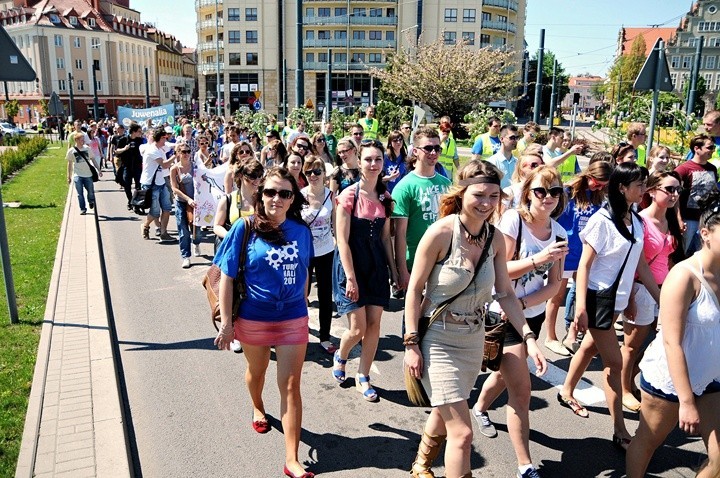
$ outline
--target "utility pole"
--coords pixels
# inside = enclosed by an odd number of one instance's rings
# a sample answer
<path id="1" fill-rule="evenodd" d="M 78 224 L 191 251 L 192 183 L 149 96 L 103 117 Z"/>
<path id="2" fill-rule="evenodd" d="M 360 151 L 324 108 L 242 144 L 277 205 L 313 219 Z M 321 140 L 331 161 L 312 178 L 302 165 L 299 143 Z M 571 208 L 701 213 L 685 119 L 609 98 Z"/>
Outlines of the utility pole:
<path id="1" fill-rule="evenodd" d="M 144 71 L 145 77 L 145 91 L 146 95 L 145 102 L 145 106 L 146 108 L 150 108 L 150 100 L 149 79 L 149 71 L 148 67 L 145 67 Z"/>
<path id="2" fill-rule="evenodd" d="M 326 124 L 330 121 L 332 108 L 332 61 L 329 60 L 328 62 L 326 83 L 325 100 L 325 105 L 324 120 Z M 332 59 L 332 49 L 328 49 L 328 59 Z"/>
<path id="3" fill-rule="evenodd" d="M 220 92 L 220 66 L 219 43 L 219 27 L 218 4 L 218 0 L 215 0 L 215 23 L 216 59 L 216 114 L 221 117 L 220 110 L 221 101 Z M 222 115 L 224 117 L 224 110 Z"/>
<path id="4" fill-rule="evenodd" d="M 620 111 L 619 110 L 620 98 L 621 94 L 622 76 L 620 72 L 618 75 L 618 80 L 616 96 L 616 101 L 615 122 L 614 127 L 618 129 Z"/>
<path id="5" fill-rule="evenodd" d="M 692 71 L 690 88 L 686 104 L 686 113 L 688 116 L 693 113 L 695 105 L 697 92 L 697 85 L 700 67 L 704 36 L 700 36 L 696 44 L 696 49 L 694 62 Z M 686 123 L 686 130 L 690 129 L 689 117 Z"/>
<path id="6" fill-rule="evenodd" d="M 666 64 L 664 46 L 665 42 L 659 39 L 658 44 L 659 51 L 658 54 L 658 58 L 654 83 L 653 97 L 651 111 L 651 115 L 647 148 L 649 151 L 653 145 L 654 133 L 657 116 L 657 107 L 663 69 Z"/>
<path id="7" fill-rule="evenodd" d="M 68 76 L 69 96 L 69 116 L 72 117 L 73 121 L 77 118 L 74 117 L 74 110 L 73 106 L 74 102 L 73 81 L 73 78 L 72 73 L 68 72 Z"/>
<path id="8" fill-rule="evenodd" d="M 298 0 L 296 2 L 297 29 L 296 34 L 297 35 L 296 39 L 297 51 L 296 60 L 297 64 L 296 71 L 296 107 L 303 107 L 304 93 L 304 79 L 303 56 L 303 31 L 302 2 Z"/>
<path id="9" fill-rule="evenodd" d="M 93 90 L 93 113 L 95 121 L 98 121 L 99 117 L 99 104 L 97 90 L 97 84 L 96 73 L 99 68 L 97 64 L 93 62 L 92 68 Z"/>
<path id="10" fill-rule="evenodd" d="M 540 124 L 541 101 L 543 74 L 543 64 L 545 29 L 540 29 L 540 40 L 537 58 L 537 73 L 535 89 L 535 93 L 533 113 L 533 121 L 538 124 Z"/>
<path id="11" fill-rule="evenodd" d="M 548 117 L 549 117 L 548 126 L 550 127 L 554 126 L 554 116 L 556 108 L 556 80 L 557 60 L 554 58 L 553 69 L 552 84 L 551 88 L 550 109 Z"/>

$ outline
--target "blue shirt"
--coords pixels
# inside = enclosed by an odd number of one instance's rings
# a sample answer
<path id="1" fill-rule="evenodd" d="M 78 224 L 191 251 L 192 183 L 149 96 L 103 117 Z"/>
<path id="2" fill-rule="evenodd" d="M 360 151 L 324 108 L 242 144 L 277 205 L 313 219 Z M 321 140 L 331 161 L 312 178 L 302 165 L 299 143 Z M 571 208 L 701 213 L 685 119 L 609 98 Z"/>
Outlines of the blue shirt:
<path id="1" fill-rule="evenodd" d="M 308 315 L 305 290 L 310 260 L 314 255 L 311 232 L 308 227 L 288 218 L 281 226 L 286 245 L 275 245 L 265 241 L 252 232 L 248 242 L 245 276 L 247 299 L 240 304 L 238 316 L 245 319 L 272 322 L 299 318 Z M 234 278 L 237 274 L 245 225 L 245 221 L 238 220 L 233 225 L 218 249 L 213 262 L 227 275 Z"/>
<path id="2" fill-rule="evenodd" d="M 391 192 L 397 184 L 407 173 L 407 168 L 405 162 L 405 157 L 401 155 L 394 162 L 391 158 L 389 154 L 384 155 L 383 176 L 387 176 L 392 174 L 396 171 L 399 171 L 400 173 L 397 178 L 391 181 L 388 181 L 386 185 L 389 192 Z"/>
<path id="3" fill-rule="evenodd" d="M 578 268 L 583 246 L 579 234 L 584 228 L 590 218 L 601 206 L 591 205 L 585 211 L 578 208 L 574 199 L 569 199 L 567 206 L 563 212 L 556 221 L 567 231 L 568 245 L 569 251 L 565 258 L 564 267 L 564 271 L 576 271 Z M 587 193 L 588 197 L 592 194 L 588 189 Z M 569 197 L 569 190 L 566 191 Z"/>
<path id="4" fill-rule="evenodd" d="M 482 138 L 478 138 L 473 145 L 472 149 L 471 154 L 482 155 L 483 151 L 483 143 Z M 499 151 L 501 144 L 499 137 L 492 137 L 491 135 L 490 140 L 493 152 L 493 155 Z"/>

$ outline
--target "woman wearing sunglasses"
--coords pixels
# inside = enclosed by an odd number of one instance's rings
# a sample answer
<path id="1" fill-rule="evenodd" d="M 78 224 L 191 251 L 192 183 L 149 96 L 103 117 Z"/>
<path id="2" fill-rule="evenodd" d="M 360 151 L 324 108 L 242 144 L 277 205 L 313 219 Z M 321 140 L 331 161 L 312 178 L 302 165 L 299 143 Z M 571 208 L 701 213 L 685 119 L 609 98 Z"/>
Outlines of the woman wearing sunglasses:
<path id="1" fill-rule="evenodd" d="M 254 158 L 254 153 L 251 143 L 245 140 L 240 140 L 231 150 L 227 171 L 224 180 L 224 190 L 227 195 L 234 190 L 235 183 L 234 179 L 237 168 L 242 167 L 242 164 Z"/>
<path id="2" fill-rule="evenodd" d="M 220 293 L 221 327 L 214 343 L 220 349 L 228 349 L 233 339 L 240 340 L 247 363 L 245 379 L 252 402 L 251 426 L 258 433 L 267 433 L 271 430 L 262 396 L 272 348 L 274 347 L 277 370 L 277 381 L 280 397 L 280 417 L 285 440 L 284 475 L 293 478 L 312 478 L 314 474 L 305 470 L 297 458 L 302 422 L 301 378 L 308 340 L 307 284 L 312 240 L 310 231 L 300 215 L 305 201 L 291 174 L 284 168 L 273 168 L 265 177 L 256 196 L 256 211 L 251 220 L 252 228 L 246 253 L 245 279 L 247 296 L 240 304 L 236 317 L 232 317 L 233 281 L 237 274 L 246 221 L 236 221 L 220 247 L 214 261 L 221 268 Z M 222 400 L 227 403 L 235 403 L 227 397 Z"/>
<path id="3" fill-rule="evenodd" d="M 360 180 L 360 172 L 357 153 L 358 149 L 358 145 L 353 138 L 346 136 L 338 141 L 336 163 L 337 166 L 330 176 L 329 186 L 336 197 L 348 187 L 356 183 Z"/>
<path id="4" fill-rule="evenodd" d="M 251 216 L 255 211 L 256 195 L 264 173 L 264 169 L 258 160 L 251 159 L 234 169 L 234 187 L 230 193 L 222 195 L 219 199 L 214 221 L 213 231 L 216 235 L 215 246 L 215 252 L 231 227 L 239 218 Z"/>
<path id="5" fill-rule="evenodd" d="M 330 154 L 329 147 L 326 139 L 326 135 L 321 132 L 317 132 L 312 136 L 311 141 L 312 147 L 311 154 L 317 158 L 321 159 L 325 165 L 326 174 L 330 174 L 334 168 L 334 162 Z"/>
<path id="6" fill-rule="evenodd" d="M 531 171 L 523 183 L 518 208 L 507 210 L 502 216 L 497 229 L 503 236 L 509 277 L 513 282 L 515 295 L 520 301 L 526 321 L 535 337 L 539 336 L 545 317 L 545 302 L 557 293 L 562 279 L 563 260 L 568 251 L 565 229 L 554 220 L 565 208 L 566 198 L 558 171 L 554 168 L 542 166 Z M 483 435 L 493 438 L 497 433 L 486 411 L 507 387 L 508 392 L 507 413 L 508 432 L 516 454 L 518 466 L 517 476 L 524 478 L 539 478 L 539 474 L 533 466 L 529 447 L 529 408 L 531 385 L 527 363 L 527 352 L 523 338 L 512 326 L 506 332 L 503 355 L 499 371 L 491 373 L 484 383 L 473 412 Z M 505 314 L 497 300 L 490 305 L 490 311 Z"/>
<path id="7" fill-rule="evenodd" d="M 198 150 L 195 154 L 195 159 L 194 157 L 195 164 L 202 164 L 208 169 L 214 167 L 212 153 L 209 146 L 210 144 L 210 139 L 204 135 L 200 135 L 198 141 Z"/>
<path id="8" fill-rule="evenodd" d="M 304 159 L 311 151 L 311 147 L 310 138 L 305 135 L 300 135 L 292 139 L 294 140 L 290 143 L 289 152 L 294 153 L 300 156 Z"/>
<path id="9" fill-rule="evenodd" d="M 280 166 L 288 153 L 284 144 L 279 140 L 271 140 L 263 149 L 260 156 L 260 163 L 267 169 L 277 166 Z"/>
<path id="10" fill-rule="evenodd" d="M 612 169 L 609 163 L 602 161 L 598 161 L 591 164 L 582 172 L 566 184 L 566 193 L 568 197 L 568 205 L 556 221 L 567 231 L 569 251 L 564 262 L 563 279 L 557 294 L 548 301 L 546 314 L 547 334 L 544 346 L 556 354 L 563 356 L 568 356 L 576 351 L 579 346 L 576 342 L 577 332 L 573 322 L 574 314 L 575 281 L 566 296 L 566 291 L 569 278 L 575 277 L 583 247 L 580 237 L 580 233 L 584 228 L 590 218 L 601 206 L 605 200 L 607 186 Z M 556 322 L 559 309 L 565 303 L 565 328 L 568 332 L 562 342 L 558 338 L 556 328 Z"/>
<path id="11" fill-rule="evenodd" d="M 626 450 L 632 438 L 626 428 L 622 411 L 622 394 L 621 379 L 622 357 L 613 325 L 619 314 L 626 308 L 636 272 L 656 302 L 659 297 L 659 289 L 642 253 L 644 232 L 642 219 L 633 211 L 633 205 L 640 202 L 645 192 L 647 172 L 633 162 L 618 164 L 613 170 L 609 178 L 607 207 L 599 210 L 591 217 L 580 235 L 584 245 L 577 272 L 575 322 L 578 332 L 585 333 L 580 347 L 571 360 L 567 376 L 557 398 L 562 405 L 570 409 L 578 417 L 588 417 L 588 412 L 573 396 L 575 388 L 594 356 L 599 353 L 603 364 L 605 397 L 613 424 L 612 443 L 620 449 Z"/>
<path id="12" fill-rule="evenodd" d="M 332 192 L 325 185 L 325 163 L 321 158 L 311 155 L 306 158 L 304 169 L 304 173 L 307 178 L 309 185 L 300 191 L 309 203 L 302 209 L 302 217 L 310 228 L 313 239 L 314 255 L 310 263 L 309 276 L 315 271 L 319 310 L 319 336 L 320 344 L 324 351 L 333 355 L 338 348 L 330 340 L 330 331 L 332 316 L 332 269 L 335 244 L 333 229 L 333 210 L 334 200 Z"/>
<path id="13" fill-rule="evenodd" d="M 382 144 L 376 140 L 366 140 L 360 144 L 361 180 L 344 191 L 336 199 L 337 246 L 335 250 L 333 272 L 333 292 L 339 315 L 347 314 L 350 326 L 343 334 L 339 347 L 334 356 L 333 377 L 339 384 L 346 381 L 345 365 L 352 348 L 362 340 L 362 349 L 356 377 L 356 387 L 366 401 L 376 401 L 379 397 L 370 384 L 369 374 L 378 345 L 383 308 L 389 306 L 390 280 L 398 282 L 390 234 L 390 218 L 393 206 L 392 199 L 381 179 L 384 151 Z"/>
<path id="14" fill-rule="evenodd" d="M 680 263 L 684 258 L 684 249 L 682 245 L 682 234 L 675 209 L 681 188 L 679 175 L 674 172 L 655 172 L 648 178 L 647 191 L 643 203 L 646 207 L 640 213 L 645 225 L 644 232 L 643 252 L 658 287 L 662 285 L 672 264 Z M 624 332 L 624 344 L 621 349 L 623 361 L 622 376 L 622 403 L 625 408 L 636 413 L 640 408 L 640 393 L 635 386 L 635 377 L 639 371 L 637 366 L 643 352 L 643 345 L 651 330 L 659 312 L 657 304 L 643 284 L 635 282 L 630 297 L 629 306 L 624 312 L 623 328 Z"/>
<path id="15" fill-rule="evenodd" d="M 182 268 L 186 269 L 190 267 L 191 247 L 191 240 L 197 248 L 200 239 L 192 239 L 192 231 L 194 227 L 192 223 L 193 210 L 195 209 L 193 176 L 195 167 L 190 158 L 191 148 L 185 143 L 180 143 L 176 149 L 176 154 L 179 159 L 170 169 L 170 180 L 175 199 L 175 214 L 178 232 L 179 245 L 182 261 Z"/>
<path id="16" fill-rule="evenodd" d="M 502 202 L 505 210 L 517 208 L 520 204 L 520 198 L 525 178 L 535 169 L 543 165 L 542 154 L 541 147 L 532 147 L 519 158 L 517 162 L 511 178 L 512 184 L 503 190 L 505 197 Z"/>

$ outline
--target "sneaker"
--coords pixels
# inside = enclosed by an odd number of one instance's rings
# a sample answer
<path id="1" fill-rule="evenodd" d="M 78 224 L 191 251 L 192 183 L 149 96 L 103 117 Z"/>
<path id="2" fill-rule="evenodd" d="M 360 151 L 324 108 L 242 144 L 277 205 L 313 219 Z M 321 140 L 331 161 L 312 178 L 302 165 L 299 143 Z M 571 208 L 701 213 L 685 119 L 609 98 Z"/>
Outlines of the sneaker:
<path id="1" fill-rule="evenodd" d="M 95 205 L 94 202 L 89 202 L 89 209 L 93 210 Z"/>
<path id="2" fill-rule="evenodd" d="M 133 207 L 129 202 L 127 205 L 127 210 L 129 211 L 133 211 Z"/>
<path id="3" fill-rule="evenodd" d="M 199 257 L 202 255 L 201 251 L 200 246 L 199 244 L 195 244 L 193 247 L 193 256 L 195 257 Z"/>
<path id="4" fill-rule="evenodd" d="M 155 235 L 157 236 L 161 236 L 161 229 L 158 227 L 156 227 L 155 231 Z"/>
<path id="5" fill-rule="evenodd" d="M 161 243 L 162 242 L 167 242 L 174 241 L 174 237 L 170 235 L 166 232 L 163 233 L 159 235 Z"/>
<path id="6" fill-rule="evenodd" d="M 541 476 L 537 469 L 533 467 L 530 468 L 523 473 L 521 473 L 518 469 L 516 476 L 518 478 L 541 478 Z"/>
<path id="7" fill-rule="evenodd" d="M 83 209 L 82 211 L 81 209 L 80 215 L 86 215 L 87 211 Z"/>
<path id="8" fill-rule="evenodd" d="M 495 427 L 489 418 L 487 412 L 478 412 L 473 408 L 472 412 L 477 422 L 480 429 L 481 434 L 489 438 L 493 438 L 497 436 L 497 432 Z"/>
<path id="9" fill-rule="evenodd" d="M 241 353 L 242 351 L 242 347 L 239 341 L 235 340 L 234 340 L 230 343 L 230 347 L 233 352 L 237 353 Z"/>
<path id="10" fill-rule="evenodd" d="M 150 239 L 149 234 L 149 232 L 150 228 L 141 224 L 142 236 L 143 239 L 148 240 Z"/>
<path id="11" fill-rule="evenodd" d="M 182 262 L 182 267 L 183 269 L 187 269 L 190 268 L 191 265 L 190 260 L 189 258 L 184 258 Z"/>

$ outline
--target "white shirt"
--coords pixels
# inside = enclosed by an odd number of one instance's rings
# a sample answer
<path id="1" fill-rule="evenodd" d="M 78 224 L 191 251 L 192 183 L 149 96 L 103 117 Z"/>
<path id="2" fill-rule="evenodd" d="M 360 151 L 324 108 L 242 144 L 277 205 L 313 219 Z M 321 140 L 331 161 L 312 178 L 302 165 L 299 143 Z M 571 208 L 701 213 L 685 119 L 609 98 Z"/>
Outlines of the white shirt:
<path id="1" fill-rule="evenodd" d="M 161 167 L 157 160 L 162 161 L 166 159 L 165 152 L 154 144 L 152 145 L 146 145 L 143 155 L 143 166 L 141 176 L 140 183 L 144 185 L 150 185 L 154 174 Z M 155 175 L 155 185 L 164 185 L 165 183 L 162 171 Z"/>
<path id="2" fill-rule="evenodd" d="M 228 161 L 231 155 L 232 151 L 232 150 L 236 144 L 236 143 L 232 142 L 228 142 L 222 146 L 220 157 L 220 161 L 224 162 Z"/>

